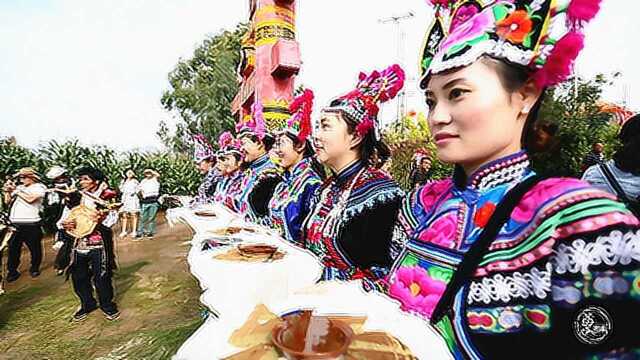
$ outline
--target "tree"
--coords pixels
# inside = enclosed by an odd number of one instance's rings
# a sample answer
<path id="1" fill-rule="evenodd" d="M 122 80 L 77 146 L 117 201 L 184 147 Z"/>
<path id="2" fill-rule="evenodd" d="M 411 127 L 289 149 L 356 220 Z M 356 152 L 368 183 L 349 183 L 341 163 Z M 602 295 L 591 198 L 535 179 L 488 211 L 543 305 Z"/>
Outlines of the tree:
<path id="1" fill-rule="evenodd" d="M 417 151 L 425 151 L 432 160 L 431 172 L 434 180 L 446 177 L 451 175 L 452 166 L 444 163 L 437 159 L 436 155 L 436 148 L 431 135 L 425 115 L 421 113 L 410 112 L 407 116 L 395 122 L 383 131 L 383 137 L 392 149 L 392 160 L 390 170 L 393 177 L 400 185 L 406 189 L 410 189 L 410 177 L 412 166 L 412 162 Z"/>
<path id="2" fill-rule="evenodd" d="M 605 143 L 605 154 L 611 155 L 619 145 L 616 136 L 619 127 L 612 123 L 611 115 L 600 111 L 598 104 L 601 99 L 601 95 L 604 88 L 611 85 L 618 73 L 610 77 L 600 74 L 591 79 L 571 78 L 549 90 L 549 94 L 543 103 L 538 117 L 537 128 L 540 129 L 544 127 L 552 129 L 553 134 L 550 139 L 540 146 L 542 151 L 532 154 L 533 167 L 539 173 L 549 176 L 562 176 L 579 177 L 581 173 L 581 163 L 583 158 L 590 150 L 593 143 L 600 142 Z"/>
<path id="3" fill-rule="evenodd" d="M 161 98 L 161 104 L 166 110 L 175 114 L 178 119 L 175 132 L 171 132 L 166 123 L 161 122 L 157 134 L 168 148 L 176 152 L 185 153 L 190 149 L 188 138 L 191 134 L 201 133 L 210 139 L 214 138 L 223 131 L 232 129 L 235 122 L 231 110 L 231 103 L 238 91 L 239 85 L 237 80 L 236 67 L 240 60 L 240 40 L 247 30 L 246 25 L 240 24 L 232 31 L 226 30 L 216 35 L 207 38 L 196 48 L 192 57 L 188 59 L 181 59 L 168 76 L 171 89 L 164 92 Z"/>

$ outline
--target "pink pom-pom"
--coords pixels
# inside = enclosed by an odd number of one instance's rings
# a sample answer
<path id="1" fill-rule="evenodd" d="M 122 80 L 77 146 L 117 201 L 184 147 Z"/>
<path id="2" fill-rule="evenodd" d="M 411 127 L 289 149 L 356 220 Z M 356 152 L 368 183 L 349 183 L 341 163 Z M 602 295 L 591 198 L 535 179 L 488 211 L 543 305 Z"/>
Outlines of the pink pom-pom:
<path id="1" fill-rule="evenodd" d="M 559 40 L 555 45 L 544 66 L 533 75 L 533 78 L 539 88 L 543 88 L 555 85 L 565 80 L 571 74 L 573 63 L 584 46 L 584 36 L 580 33 L 572 31 Z"/>
<path id="2" fill-rule="evenodd" d="M 577 22 L 583 21 L 587 22 L 593 19 L 599 11 L 600 7 L 601 0 L 572 0 L 567 10 L 567 15 L 570 21 Z"/>
<path id="3" fill-rule="evenodd" d="M 224 131 L 220 136 L 218 140 L 218 144 L 220 149 L 221 149 L 229 145 L 233 142 L 233 135 L 228 131 Z"/>
<path id="4" fill-rule="evenodd" d="M 373 130 L 374 125 L 373 121 L 370 119 L 366 119 L 360 123 L 356 126 L 356 130 L 359 135 L 364 137 L 372 128 Z"/>

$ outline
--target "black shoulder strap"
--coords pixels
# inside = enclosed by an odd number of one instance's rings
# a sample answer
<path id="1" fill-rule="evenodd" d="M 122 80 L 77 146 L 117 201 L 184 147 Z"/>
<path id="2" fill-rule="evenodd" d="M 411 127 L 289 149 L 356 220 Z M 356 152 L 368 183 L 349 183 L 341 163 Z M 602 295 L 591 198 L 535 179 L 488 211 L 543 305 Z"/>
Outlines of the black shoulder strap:
<path id="1" fill-rule="evenodd" d="M 433 324 L 437 323 L 443 316 L 450 307 L 456 294 L 465 281 L 470 278 L 482 259 L 492 241 L 496 238 L 500 230 L 508 219 L 515 208 L 525 194 L 534 186 L 544 178 L 538 174 L 528 178 L 511 189 L 497 206 L 493 214 L 482 232 L 472 246 L 467 252 L 457 270 L 448 284 L 442 297 L 435 308 L 430 321 Z"/>
<path id="2" fill-rule="evenodd" d="M 629 199 L 619 183 L 613 174 L 610 170 L 607 164 L 600 163 L 599 166 L 606 179 L 609 184 L 617 194 L 621 201 L 627 205 L 631 203 L 630 199 Z"/>

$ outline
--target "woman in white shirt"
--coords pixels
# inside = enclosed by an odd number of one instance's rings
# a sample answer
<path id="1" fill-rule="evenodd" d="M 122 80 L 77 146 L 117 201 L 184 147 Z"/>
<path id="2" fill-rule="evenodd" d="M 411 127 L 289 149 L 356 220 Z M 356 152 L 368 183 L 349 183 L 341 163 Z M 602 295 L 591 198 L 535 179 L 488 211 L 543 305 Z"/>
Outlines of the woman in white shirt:
<path id="1" fill-rule="evenodd" d="M 137 195 L 139 184 L 132 169 L 128 169 L 125 173 L 125 178 L 120 185 L 119 189 L 121 193 L 121 199 L 123 206 L 121 209 L 121 229 L 120 237 L 124 237 L 128 234 L 135 234 L 137 227 L 140 210 L 140 201 Z M 131 223 L 130 231 L 128 229 L 129 218 Z"/>

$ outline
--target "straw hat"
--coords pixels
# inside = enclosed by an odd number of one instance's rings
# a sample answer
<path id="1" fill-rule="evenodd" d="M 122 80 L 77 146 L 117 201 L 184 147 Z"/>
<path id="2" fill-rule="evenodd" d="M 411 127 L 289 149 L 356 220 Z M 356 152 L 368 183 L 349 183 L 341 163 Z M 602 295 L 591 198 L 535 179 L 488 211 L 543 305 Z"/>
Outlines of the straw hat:
<path id="1" fill-rule="evenodd" d="M 157 171 L 148 168 L 144 170 L 143 173 L 145 176 L 149 174 L 153 175 L 155 177 L 160 177 L 160 175 Z"/>
<path id="2" fill-rule="evenodd" d="M 34 169 L 30 167 L 23 167 L 25 168 L 21 168 L 18 172 L 14 174 L 14 177 L 28 177 L 40 182 L 40 178 L 35 169 Z"/>

